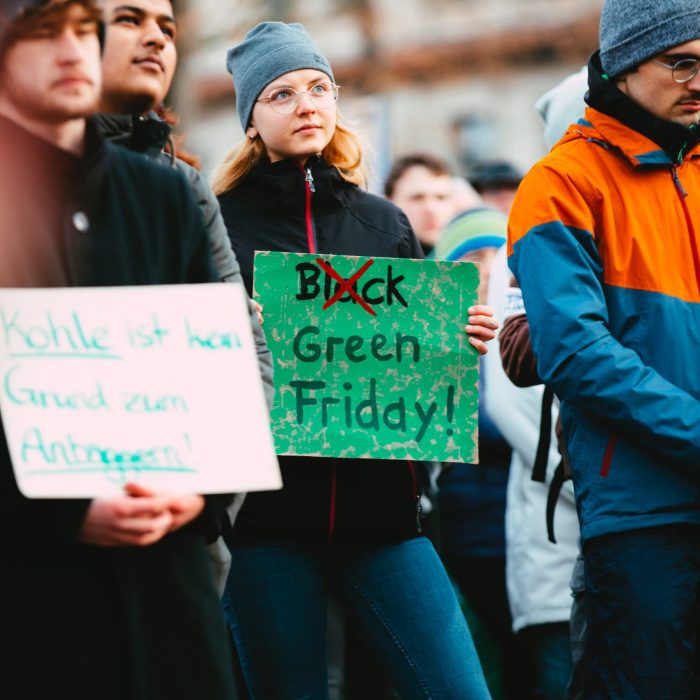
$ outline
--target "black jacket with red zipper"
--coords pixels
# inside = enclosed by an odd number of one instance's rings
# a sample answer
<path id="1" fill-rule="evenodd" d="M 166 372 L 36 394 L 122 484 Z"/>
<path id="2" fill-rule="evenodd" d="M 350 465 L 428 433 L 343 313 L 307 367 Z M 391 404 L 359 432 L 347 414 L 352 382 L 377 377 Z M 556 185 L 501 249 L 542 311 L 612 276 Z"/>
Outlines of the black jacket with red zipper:
<path id="1" fill-rule="evenodd" d="M 404 213 L 393 204 L 344 181 L 335 169 L 318 157 L 312 157 L 304 168 L 292 160 L 259 162 L 242 183 L 219 197 L 222 213 L 248 292 L 252 293 L 254 252 L 258 250 L 423 259 L 423 253 Z M 420 488 L 415 465 L 406 461 L 341 459 L 313 457 L 280 457 L 284 487 L 281 491 L 249 494 L 229 539 L 237 542 L 254 537 L 287 537 L 319 542 L 372 539 L 398 540 L 417 536 L 420 531 L 419 506 Z"/>

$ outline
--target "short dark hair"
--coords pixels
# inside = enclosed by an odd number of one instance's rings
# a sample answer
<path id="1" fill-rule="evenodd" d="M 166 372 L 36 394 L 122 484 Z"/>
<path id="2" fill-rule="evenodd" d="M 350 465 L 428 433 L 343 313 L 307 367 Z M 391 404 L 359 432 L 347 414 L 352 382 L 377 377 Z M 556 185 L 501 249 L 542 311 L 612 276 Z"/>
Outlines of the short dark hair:
<path id="1" fill-rule="evenodd" d="M 36 29 L 37 22 L 48 16 L 59 15 L 66 11 L 70 5 L 81 4 L 95 21 L 100 22 L 102 14 L 97 0 L 13 0 L 6 3 L 0 10 L 0 65 L 2 65 L 6 51 L 15 43 L 31 36 Z"/>
<path id="2" fill-rule="evenodd" d="M 497 160 L 479 162 L 472 168 L 467 178 L 477 192 L 482 193 L 485 191 L 502 189 L 507 188 L 517 188 L 523 176 L 522 172 L 509 162 Z"/>
<path id="3" fill-rule="evenodd" d="M 384 183 L 384 193 L 387 198 L 391 198 L 394 194 L 396 183 L 405 173 L 409 169 L 417 166 L 425 168 L 436 176 L 452 176 L 452 170 L 448 164 L 438 157 L 425 153 L 414 153 L 403 156 L 395 161 Z"/>

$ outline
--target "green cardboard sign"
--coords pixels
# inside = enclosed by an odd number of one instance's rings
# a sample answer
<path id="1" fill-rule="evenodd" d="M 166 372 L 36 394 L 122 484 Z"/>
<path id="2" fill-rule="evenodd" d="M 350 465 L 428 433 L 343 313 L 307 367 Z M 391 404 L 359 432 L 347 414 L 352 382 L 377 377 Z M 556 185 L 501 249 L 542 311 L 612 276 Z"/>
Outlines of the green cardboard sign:
<path id="1" fill-rule="evenodd" d="M 465 462 L 477 462 L 478 396 L 478 356 L 464 332 L 470 306 L 477 302 L 478 266 L 469 263 L 267 252 L 255 253 L 255 297 L 263 307 L 266 335 L 274 360 L 276 395 L 271 417 L 277 454 L 362 458 L 431 460 Z"/>

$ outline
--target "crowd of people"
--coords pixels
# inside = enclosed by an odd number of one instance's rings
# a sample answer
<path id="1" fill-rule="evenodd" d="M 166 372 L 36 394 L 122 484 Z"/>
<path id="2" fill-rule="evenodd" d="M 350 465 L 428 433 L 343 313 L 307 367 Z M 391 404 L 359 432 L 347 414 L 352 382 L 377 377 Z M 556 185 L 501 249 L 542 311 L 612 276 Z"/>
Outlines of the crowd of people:
<path id="1" fill-rule="evenodd" d="M 302 24 L 262 21 L 226 54 L 244 139 L 225 155 L 209 183 L 174 144 L 164 103 L 176 70 L 178 25 L 171 0 L 6 0 L 0 10 L 0 289 L 234 283 L 245 286 L 262 387 L 272 406 L 274 362 L 262 331 L 265 311 L 252 301 L 255 250 L 478 263 L 478 298 L 458 327 L 479 357 L 478 464 L 280 455 L 283 489 L 246 494 L 165 494 L 129 482 L 119 498 L 27 499 L 18 488 L 5 433 L 0 431 L 0 508 L 6 691 L 8 698 L 271 700 L 330 699 L 686 700 L 700 699 L 700 387 L 694 354 L 700 330 L 700 82 L 700 11 L 687 0 L 605 0 L 600 22 L 600 46 L 585 68 L 545 94 L 537 104 L 550 152 L 525 175 L 505 160 L 477 164 L 464 179 L 438 156 L 417 150 L 394 161 L 382 197 L 367 192 L 362 143 L 340 116 L 333 68 Z"/>

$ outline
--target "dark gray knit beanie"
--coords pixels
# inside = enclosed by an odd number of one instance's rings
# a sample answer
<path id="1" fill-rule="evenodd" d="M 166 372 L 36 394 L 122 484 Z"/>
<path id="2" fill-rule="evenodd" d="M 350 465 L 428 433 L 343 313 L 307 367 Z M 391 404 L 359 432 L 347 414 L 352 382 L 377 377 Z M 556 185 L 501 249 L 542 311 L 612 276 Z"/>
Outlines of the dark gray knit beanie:
<path id="1" fill-rule="evenodd" d="M 617 76 L 672 47 L 700 38 L 700 6 L 696 0 L 605 0 L 600 19 L 600 56 L 604 71 L 611 77 Z"/>
<path id="2" fill-rule="evenodd" d="M 334 77 L 330 65 L 301 24 L 297 23 L 286 24 L 281 22 L 262 22 L 247 33 L 242 43 L 229 50 L 227 56 L 227 69 L 233 76 L 238 112 L 241 124 L 244 130 L 248 127 L 255 103 L 262 91 L 269 83 L 285 73 L 302 69 L 317 69 L 327 74 L 334 83 Z"/>

